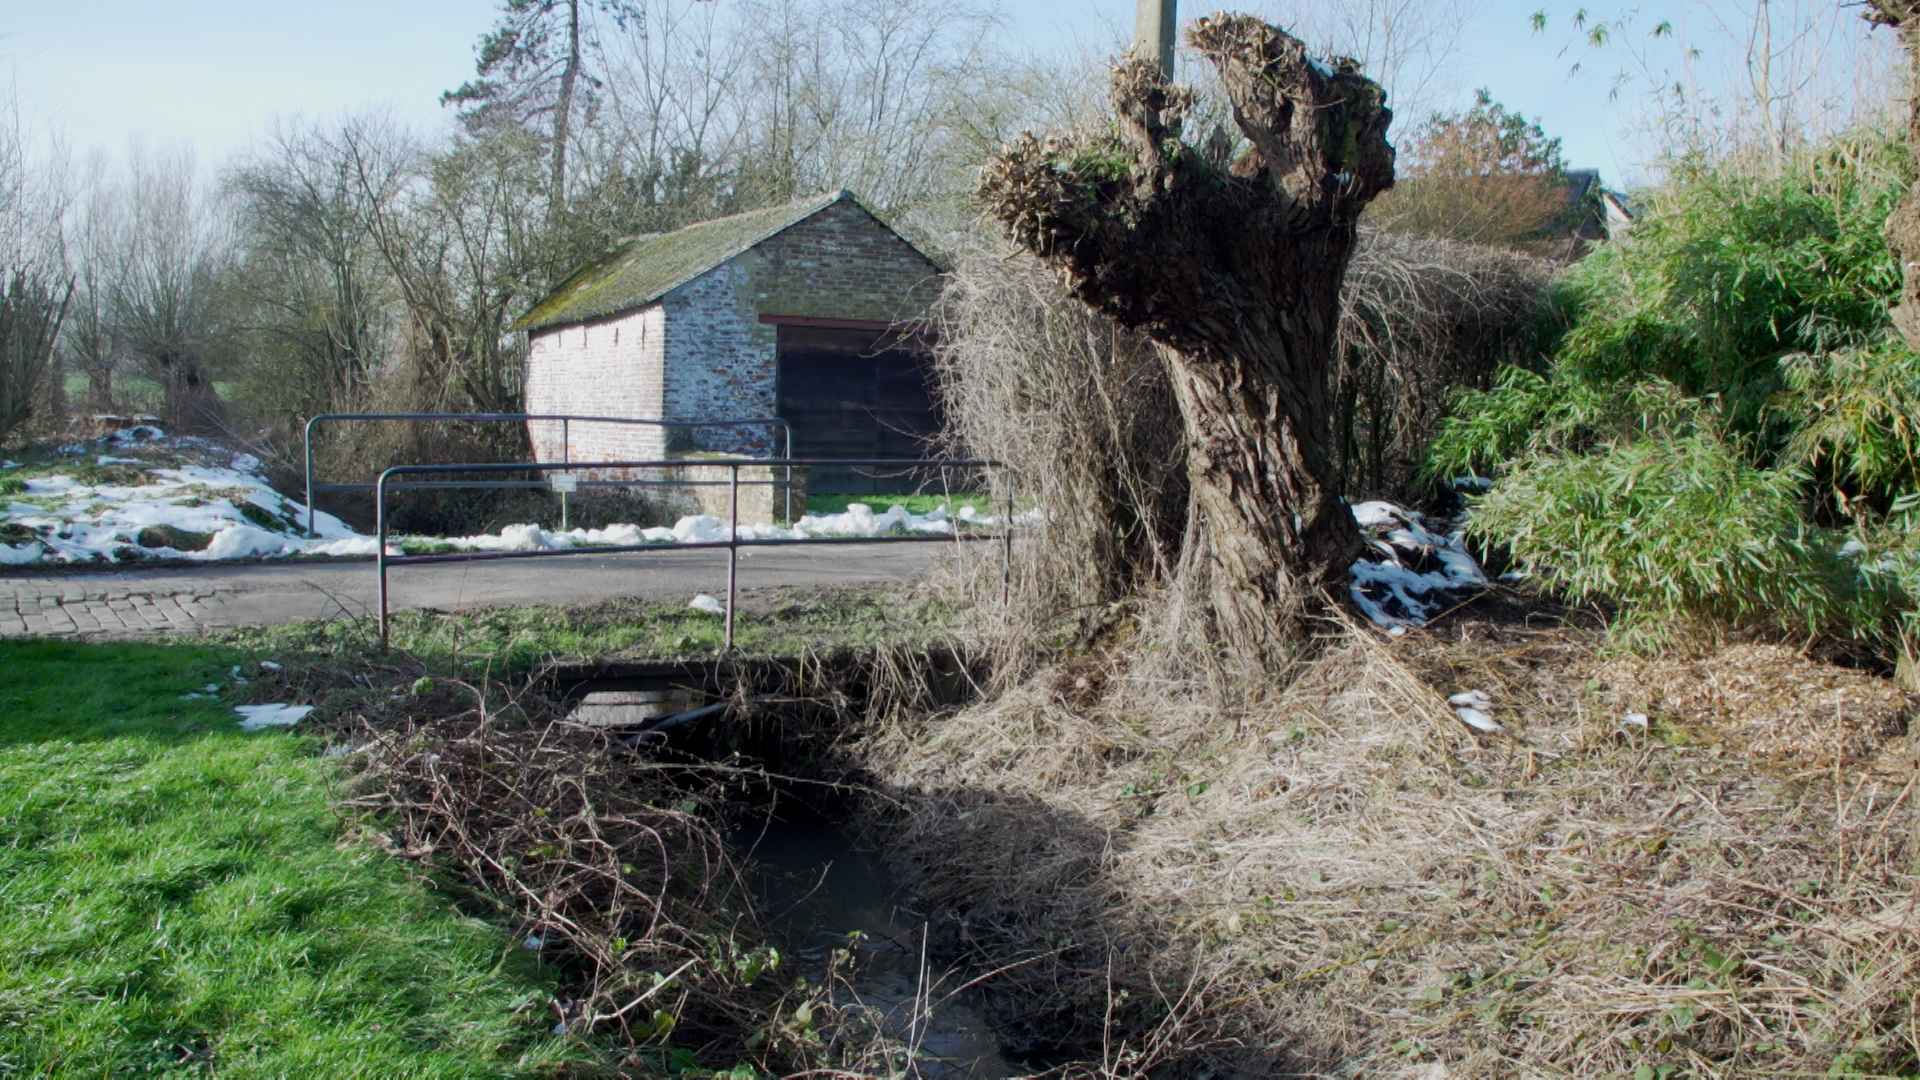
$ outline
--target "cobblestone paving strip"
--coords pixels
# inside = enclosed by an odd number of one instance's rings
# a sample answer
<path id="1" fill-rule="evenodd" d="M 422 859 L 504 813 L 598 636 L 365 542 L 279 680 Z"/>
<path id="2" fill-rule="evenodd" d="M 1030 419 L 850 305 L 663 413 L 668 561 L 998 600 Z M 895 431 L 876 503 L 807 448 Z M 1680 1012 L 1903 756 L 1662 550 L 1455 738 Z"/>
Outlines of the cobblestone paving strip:
<path id="1" fill-rule="evenodd" d="M 201 588 L 169 592 L 134 592 L 110 587 L 92 591 L 64 587 L 58 593 L 38 593 L 17 588 L 0 599 L 0 636 L 42 635 L 111 638 L 136 637 L 154 634 L 191 632 L 214 617 L 223 607 L 221 595 Z"/>
<path id="2" fill-rule="evenodd" d="M 120 572 L 0 574 L 0 637 L 43 635 L 88 639 L 115 639 L 313 620 L 368 617 L 376 605 L 375 574 L 370 562 L 133 568 Z M 725 553 L 668 550 L 631 555 L 397 568 L 391 582 L 393 611 L 428 608 L 450 611 L 509 604 L 584 604 L 619 596 L 687 601 L 699 593 L 719 594 L 725 587 Z M 923 578 L 946 544 L 749 549 L 740 556 L 741 588 L 828 587 L 907 582 Z M 977 557 L 998 559 L 997 545 L 970 545 Z"/>

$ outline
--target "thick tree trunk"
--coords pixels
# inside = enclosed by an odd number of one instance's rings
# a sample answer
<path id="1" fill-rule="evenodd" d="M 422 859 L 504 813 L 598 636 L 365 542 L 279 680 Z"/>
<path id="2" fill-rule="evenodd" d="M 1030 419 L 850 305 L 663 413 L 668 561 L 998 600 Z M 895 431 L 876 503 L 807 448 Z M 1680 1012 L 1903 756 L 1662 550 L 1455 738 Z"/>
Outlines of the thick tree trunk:
<path id="1" fill-rule="evenodd" d="M 1890 247 L 1900 260 L 1903 271 L 1901 302 L 1892 309 L 1894 326 L 1910 348 L 1920 350 L 1920 182 L 1916 182 L 1903 197 L 1886 222 L 1885 233 Z M 1920 1 L 1920 0 L 1868 0 L 1866 18 L 1873 23 L 1889 26 L 1899 36 L 1909 62 L 1909 88 L 1920 86 Z M 1909 104 L 1908 135 L 1912 152 L 1920 158 L 1920 95 Z"/>
<path id="2" fill-rule="evenodd" d="M 1232 351 L 1234 364 L 1161 346 L 1187 434 L 1189 483 L 1208 538 L 1210 594 L 1221 636 L 1264 658 L 1276 657 L 1305 630 L 1305 619 L 1344 578 L 1360 547 L 1360 536 L 1339 491 L 1332 442 L 1328 356 L 1338 307 L 1330 305 L 1285 329 L 1257 317 L 1234 329 L 1242 339 Z"/>
<path id="3" fill-rule="evenodd" d="M 206 378 L 197 358 L 189 354 L 169 353 L 156 357 L 163 394 L 162 413 L 169 430 L 185 433 L 215 430 L 221 417 L 220 403 L 211 381 Z"/>
<path id="4" fill-rule="evenodd" d="M 1333 364 L 1339 293 L 1364 205 L 1392 183 L 1393 153 L 1384 136 L 1391 117 L 1380 89 L 1346 62 L 1315 64 L 1297 40 L 1248 16 L 1198 19 L 1189 42 L 1217 66 L 1247 145 L 1231 163 L 1181 142 L 1180 126 L 1192 102 L 1191 90 L 1170 85 L 1152 61 L 1131 58 L 1114 69 L 1115 135 L 1086 142 L 1024 137 L 1001 152 L 982 176 L 982 196 L 1016 241 L 1061 269 L 1076 297 L 1153 337 L 1170 369 L 1187 442 L 1190 477 L 1219 637 L 1247 659 L 1268 664 L 1285 656 L 1312 610 L 1345 576 L 1361 540 L 1339 492 L 1328 374 Z"/>
<path id="5" fill-rule="evenodd" d="M 559 95 L 554 118 L 550 166 L 550 195 L 548 207 L 548 223 L 553 223 L 565 207 L 566 197 L 567 146 L 570 135 L 573 105 L 581 66 L 581 30 L 579 0 L 568 0 L 568 56 L 561 73 Z"/>

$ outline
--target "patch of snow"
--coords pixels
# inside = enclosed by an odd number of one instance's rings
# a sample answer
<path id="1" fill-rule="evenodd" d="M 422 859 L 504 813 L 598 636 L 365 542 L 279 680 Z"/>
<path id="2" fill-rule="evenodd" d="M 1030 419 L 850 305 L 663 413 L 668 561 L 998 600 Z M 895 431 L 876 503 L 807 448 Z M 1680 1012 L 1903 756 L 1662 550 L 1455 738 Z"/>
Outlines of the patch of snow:
<path id="1" fill-rule="evenodd" d="M 257 731 L 275 727 L 292 727 L 314 710 L 311 705 L 264 704 L 264 705 L 236 706 L 234 711 L 241 716 L 240 726 L 243 731 Z"/>
<path id="2" fill-rule="evenodd" d="M 7 470 L 19 468 L 20 464 L 10 460 L 0 461 L 0 470 Z"/>
<path id="3" fill-rule="evenodd" d="M 1443 535 L 1431 529 L 1421 515 L 1383 500 L 1359 503 L 1351 508 L 1357 523 L 1367 536 L 1372 552 L 1349 567 L 1353 581 L 1350 592 L 1355 604 L 1371 622 L 1388 630 L 1425 626 L 1427 620 L 1489 586 L 1485 573 L 1466 550 L 1459 530 Z"/>
<path id="4" fill-rule="evenodd" d="M 709 615 L 720 616 L 725 615 L 725 608 L 721 601 L 711 595 L 699 594 L 689 604 L 690 609 L 700 611 Z"/>
<path id="5" fill-rule="evenodd" d="M 1858 558 L 1866 553 L 1866 545 L 1856 537 L 1848 540 L 1837 552 L 1838 557 L 1844 559 Z"/>
<path id="6" fill-rule="evenodd" d="M 0 562 L 11 565 L 39 562 L 83 563 L 156 556 L 201 561 L 297 557 L 363 557 L 377 555 L 378 539 L 358 533 L 333 514 L 314 514 L 314 538 L 303 535 L 307 507 L 276 492 L 262 475 L 260 458 L 193 437 L 168 437 L 156 427 L 144 425 L 121 430 L 91 444 L 73 444 L 72 453 L 91 453 L 88 447 L 162 441 L 175 448 L 230 454 L 228 467 L 192 466 L 147 469 L 138 485 L 87 485 L 62 475 L 29 479 L 26 490 L 51 505 L 5 504 L 0 519 L 47 532 L 44 544 L 0 549 Z M 527 551 L 726 542 L 731 534 L 726 522 L 709 514 L 683 517 L 671 527 L 617 524 L 598 529 L 550 530 L 535 524 L 513 524 L 494 534 L 449 538 L 441 541 L 455 551 Z M 741 525 L 737 534 L 741 541 L 820 538 L 860 539 L 892 535 L 950 536 L 960 527 L 997 527 L 1000 519 L 967 506 L 915 514 L 898 504 L 878 513 L 869 504 L 855 503 L 839 514 L 808 515 L 789 525 Z M 211 538 L 202 551 L 184 551 L 169 547 L 144 548 L 137 542 L 142 529 L 162 527 Z M 1014 517 L 1015 524 L 1039 523 L 1042 517 L 1036 509 Z M 400 537 L 389 544 L 389 554 L 401 554 Z M 133 460 L 100 454 L 102 463 Z"/>
<path id="7" fill-rule="evenodd" d="M 1379 499 L 1354 505 L 1350 508 L 1357 525 L 1363 529 L 1381 528 L 1400 523 L 1406 512 L 1394 504 Z"/>
<path id="8" fill-rule="evenodd" d="M 219 530 L 200 557 L 210 560 L 223 560 L 262 556 L 276 556 L 292 553 L 297 547 L 297 540 L 268 532 L 256 526 L 245 524 L 235 524 Z"/>
<path id="9" fill-rule="evenodd" d="M 1629 712 L 1623 716 L 1618 725 L 1618 730 L 1623 733 L 1644 732 L 1649 729 L 1649 718 L 1645 713 Z"/>
<path id="10" fill-rule="evenodd" d="M 26 565 L 40 561 L 45 549 L 43 544 L 36 542 L 29 542 L 19 546 L 0 544 L 0 565 Z"/>
<path id="11" fill-rule="evenodd" d="M 1492 699 L 1483 691 L 1476 689 L 1451 695 L 1448 700 L 1449 704 L 1456 707 L 1466 707 L 1486 711 L 1492 709 Z"/>
<path id="12" fill-rule="evenodd" d="M 278 672 L 282 670 L 282 664 L 271 660 L 261 660 L 258 665 L 264 670 Z"/>
<path id="13" fill-rule="evenodd" d="M 1476 730 L 1487 733 L 1497 733 L 1503 730 L 1502 726 L 1491 718 L 1487 713 L 1479 709 L 1470 707 L 1455 707 L 1455 714 L 1465 723 Z"/>
<path id="14" fill-rule="evenodd" d="M 96 464 L 103 466 L 118 464 L 140 465 L 145 464 L 138 459 L 119 457 L 104 454 L 96 456 Z"/>

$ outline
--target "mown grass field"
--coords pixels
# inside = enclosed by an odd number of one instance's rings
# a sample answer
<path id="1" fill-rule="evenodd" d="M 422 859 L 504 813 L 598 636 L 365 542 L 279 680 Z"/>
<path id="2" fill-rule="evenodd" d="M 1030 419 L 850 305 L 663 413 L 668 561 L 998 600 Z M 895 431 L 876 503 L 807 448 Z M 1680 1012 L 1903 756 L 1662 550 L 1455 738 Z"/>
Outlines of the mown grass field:
<path id="1" fill-rule="evenodd" d="M 809 494 L 806 503 L 806 513 L 816 515 L 844 513 L 852 503 L 865 503 L 876 513 L 882 513 L 896 505 L 902 506 L 910 513 L 924 515 L 944 505 L 956 515 L 962 507 L 971 506 L 980 514 L 991 514 L 995 512 L 987 494 L 955 493 L 951 496 L 937 493 L 903 495 Z"/>
<path id="2" fill-rule="evenodd" d="M 483 668 L 496 672 L 532 669 L 548 661 L 623 658 L 672 660 L 715 657 L 723 650 L 724 618 L 689 608 L 685 602 L 619 598 L 577 607 L 547 605 L 483 608 L 460 612 L 408 611 L 395 613 L 391 620 L 392 649 L 444 670 Z M 741 592 L 735 647 L 745 657 L 795 657 L 822 651 L 884 647 L 926 647 L 953 639 L 963 614 L 952 602 L 885 587 L 812 589 L 750 589 Z M 335 619 L 224 631 L 219 639 L 233 647 L 254 651 L 339 658 L 375 648 L 374 630 L 369 622 Z"/>
<path id="3" fill-rule="evenodd" d="M 403 863 L 347 838 L 327 796 L 334 769 L 313 740 L 281 731 L 244 734 L 224 701 L 180 697 L 210 682 L 229 684 L 230 665 L 251 662 L 240 652 L 181 645 L 96 645 L 28 641 L 0 643 L 0 1074 L 121 1076 L 134 1075 L 473 1077 L 552 1074 L 585 1049 L 550 1037 L 552 978 L 498 929 L 466 917 L 409 877 Z"/>

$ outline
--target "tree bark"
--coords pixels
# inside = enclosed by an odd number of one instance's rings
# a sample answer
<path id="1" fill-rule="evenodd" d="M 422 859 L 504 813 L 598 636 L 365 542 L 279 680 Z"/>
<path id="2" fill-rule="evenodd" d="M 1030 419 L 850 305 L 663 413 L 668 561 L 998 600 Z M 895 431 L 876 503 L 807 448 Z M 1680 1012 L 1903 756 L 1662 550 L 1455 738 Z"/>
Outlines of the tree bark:
<path id="1" fill-rule="evenodd" d="M 1383 92 L 1348 61 L 1314 63 L 1298 40 L 1249 16 L 1215 16 L 1196 21 L 1188 42 L 1218 68 L 1246 146 L 1229 163 L 1180 141 L 1192 91 L 1170 84 L 1150 60 L 1129 58 L 1113 70 L 1114 135 L 1088 140 L 1022 138 L 1004 149 L 982 174 L 982 198 L 1016 241 L 1062 271 L 1075 296 L 1129 326 L 1145 329 L 1168 363 L 1185 433 L 1194 504 L 1208 558 L 1209 588 L 1221 641 L 1248 659 L 1270 664 L 1284 657 L 1360 549 L 1359 533 L 1338 491 L 1329 385 L 1342 284 L 1363 206 L 1393 183 L 1393 152 L 1384 135 L 1391 118 Z"/>
<path id="2" fill-rule="evenodd" d="M 581 64 L 580 0 L 568 0 L 568 56 L 561 73 L 559 95 L 554 118 L 550 166 L 550 195 L 548 207 L 548 223 L 554 223 L 565 206 L 565 188 L 568 140 L 570 135 L 571 115 Z"/>
<path id="3" fill-rule="evenodd" d="M 1885 225 L 1885 234 L 1890 247 L 1899 259 L 1903 270 L 1903 284 L 1900 302 L 1892 310 L 1891 315 L 1896 329 L 1910 348 L 1920 350 L 1920 181 L 1916 181 L 1892 211 Z M 1865 16 L 1870 22 L 1890 27 L 1899 37 L 1909 62 L 1909 87 L 1920 86 L 1920 32 L 1920 0 L 1868 0 Z M 1916 97 L 1909 105 L 1908 138 L 1912 152 L 1920 160 L 1920 97 Z"/>

